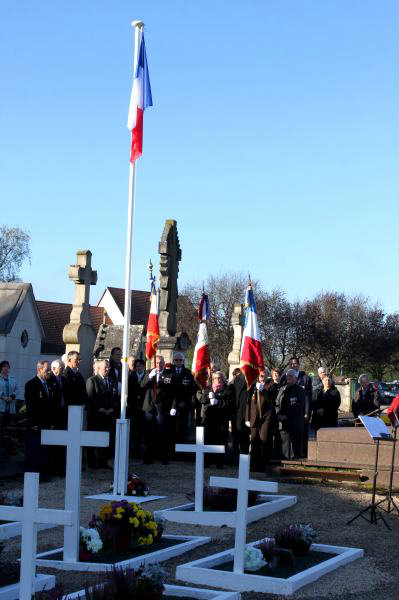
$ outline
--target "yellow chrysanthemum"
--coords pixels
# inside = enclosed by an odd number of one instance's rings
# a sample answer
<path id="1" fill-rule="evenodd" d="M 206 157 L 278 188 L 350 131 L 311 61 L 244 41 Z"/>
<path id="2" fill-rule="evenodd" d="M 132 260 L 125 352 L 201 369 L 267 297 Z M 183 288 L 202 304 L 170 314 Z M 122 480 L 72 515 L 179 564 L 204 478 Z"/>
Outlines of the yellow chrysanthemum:
<path id="1" fill-rule="evenodd" d="M 125 511 L 123 507 L 117 507 L 116 509 L 116 513 L 119 514 L 123 514 Z"/>
<path id="2" fill-rule="evenodd" d="M 145 512 L 141 509 L 137 511 L 136 516 L 141 519 L 143 519 L 145 516 Z"/>
<path id="3" fill-rule="evenodd" d="M 150 545 L 153 543 L 153 538 L 152 534 L 149 534 L 147 538 L 147 544 Z"/>
<path id="4" fill-rule="evenodd" d="M 115 514 L 114 517 L 116 519 L 122 519 L 122 514 L 118 513 L 119 514 Z"/>

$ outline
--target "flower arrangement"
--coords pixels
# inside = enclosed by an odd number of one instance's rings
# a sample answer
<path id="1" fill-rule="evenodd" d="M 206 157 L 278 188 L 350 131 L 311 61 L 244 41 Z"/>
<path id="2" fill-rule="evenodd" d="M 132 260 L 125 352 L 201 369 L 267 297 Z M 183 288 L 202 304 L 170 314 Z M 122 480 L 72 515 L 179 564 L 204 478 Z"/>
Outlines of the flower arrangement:
<path id="1" fill-rule="evenodd" d="M 94 528 L 86 528 L 80 527 L 79 560 L 84 561 L 90 560 L 103 549 L 103 544 L 98 531 Z"/>
<path id="2" fill-rule="evenodd" d="M 275 534 L 275 542 L 278 547 L 292 550 L 293 554 L 299 556 L 305 556 L 309 551 L 310 547 L 316 536 L 316 530 L 309 524 L 292 524 L 278 529 Z"/>
<path id="3" fill-rule="evenodd" d="M 124 500 L 106 503 L 101 509 L 98 516 L 94 515 L 89 525 L 97 530 L 103 543 L 104 550 L 117 550 L 121 551 L 129 549 L 132 543 L 141 546 L 150 545 L 159 540 L 162 533 L 153 517 L 152 513 L 143 509 L 139 504 L 134 503 L 130 503 Z"/>
<path id="4" fill-rule="evenodd" d="M 260 549 L 253 546 L 246 546 L 245 550 L 245 554 L 244 569 L 247 571 L 257 571 L 268 564 L 264 559 L 262 553 Z"/>
<path id="5" fill-rule="evenodd" d="M 135 474 L 129 474 L 128 477 L 127 491 L 127 495 L 147 496 L 149 493 L 149 488 L 147 484 L 142 480 L 141 480 L 139 476 Z"/>

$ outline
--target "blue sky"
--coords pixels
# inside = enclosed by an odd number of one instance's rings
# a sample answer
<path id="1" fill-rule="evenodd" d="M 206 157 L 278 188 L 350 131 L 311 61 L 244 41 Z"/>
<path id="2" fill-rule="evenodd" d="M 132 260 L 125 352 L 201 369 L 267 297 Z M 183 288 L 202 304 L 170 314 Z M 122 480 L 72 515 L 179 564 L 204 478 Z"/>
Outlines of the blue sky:
<path id="1" fill-rule="evenodd" d="M 99 281 L 90 298 L 95 303 L 106 285 L 123 287 L 129 158 L 129 134 L 126 123 L 132 78 L 133 32 L 129 22 L 138 18 L 146 23 L 146 43 L 154 106 L 145 113 L 144 154 L 138 163 L 137 200 L 133 247 L 133 288 L 148 289 L 147 259 L 151 258 L 158 267 L 158 242 L 166 218 L 177 219 L 183 255 L 179 284 L 206 279 L 207 274 L 228 271 L 249 272 L 268 289 L 281 287 L 290 299 L 310 297 L 322 289 L 365 294 L 391 312 L 398 310 L 398 257 L 396 235 L 398 220 L 398 5 L 392 0 L 252 0 L 243 3 L 236 0 L 151 0 L 136 2 L 95 0 L 34 3 L 22 0 L 3 6 L 0 27 L 1 104 L 0 183 L 2 222 L 28 228 L 32 237 L 32 265 L 23 267 L 22 278 L 33 283 L 36 299 L 72 302 L 74 289 L 66 274 L 78 248 L 91 249 Z"/>

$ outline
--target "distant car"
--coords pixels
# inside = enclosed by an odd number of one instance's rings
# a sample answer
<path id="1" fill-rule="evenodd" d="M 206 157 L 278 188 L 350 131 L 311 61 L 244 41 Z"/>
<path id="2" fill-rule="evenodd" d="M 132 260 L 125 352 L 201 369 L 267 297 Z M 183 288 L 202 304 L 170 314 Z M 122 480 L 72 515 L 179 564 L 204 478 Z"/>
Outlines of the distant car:
<path id="1" fill-rule="evenodd" d="M 399 388 L 395 387 L 394 385 L 385 383 L 383 382 L 373 381 L 372 384 L 378 387 L 379 392 L 381 400 L 381 403 L 385 405 L 389 405 L 399 392 Z"/>

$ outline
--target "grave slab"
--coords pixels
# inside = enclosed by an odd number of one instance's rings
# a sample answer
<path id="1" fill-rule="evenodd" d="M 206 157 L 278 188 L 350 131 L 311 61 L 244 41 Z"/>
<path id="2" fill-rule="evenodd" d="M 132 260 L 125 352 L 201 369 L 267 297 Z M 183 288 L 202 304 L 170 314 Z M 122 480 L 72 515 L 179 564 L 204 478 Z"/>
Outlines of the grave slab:
<path id="1" fill-rule="evenodd" d="M 167 496 L 157 495 L 139 496 L 125 495 L 121 495 L 110 493 L 105 493 L 101 494 L 91 495 L 85 496 L 85 498 L 95 500 L 99 500 L 108 502 L 125 500 L 129 502 L 140 504 L 157 500 L 167 498 Z"/>
<path id="2" fill-rule="evenodd" d="M 163 597 L 173 596 L 176 597 L 187 597 L 200 600 L 240 600 L 242 595 L 238 592 L 231 592 L 212 590 L 207 589 L 165 584 L 165 589 Z M 81 590 L 75 593 L 64 596 L 62 600 L 85 600 L 85 590 Z"/>
<path id="3" fill-rule="evenodd" d="M 172 558 L 183 554 L 197 547 L 205 544 L 211 541 L 211 537 L 201 536 L 195 536 L 163 535 L 162 540 L 174 540 L 182 542 L 169 547 L 137 556 L 115 563 L 99 563 L 50 559 L 51 555 L 62 553 L 64 548 L 58 548 L 53 550 L 38 554 L 36 560 L 37 566 L 44 566 L 63 570 L 67 570 L 87 572 L 104 572 L 115 567 L 122 568 L 136 568 L 143 564 L 151 564 L 157 562 L 163 562 Z"/>
<path id="4" fill-rule="evenodd" d="M 178 566 L 176 570 L 176 579 L 191 583 L 201 583 L 206 581 L 207 585 L 238 591 L 248 591 L 286 595 L 291 595 L 300 588 L 315 581 L 324 575 L 363 556 L 365 552 L 361 549 L 319 544 L 312 544 L 311 549 L 320 552 L 337 555 L 286 579 L 270 576 L 264 576 L 253 573 L 240 573 L 214 568 L 225 563 L 234 562 L 234 548 Z M 247 545 L 252 546 L 259 544 L 262 540 Z"/>
<path id="5" fill-rule="evenodd" d="M 55 576 L 49 575 L 37 574 L 34 581 L 34 591 L 36 592 L 44 590 L 52 590 L 55 586 Z M 17 583 L 1 587 L 0 590 L 0 600 L 18 600 L 20 592 L 20 586 L 19 582 Z"/>
<path id="6" fill-rule="evenodd" d="M 206 526 L 224 526 L 235 527 L 236 515 L 234 511 L 195 511 L 195 503 L 186 503 L 186 504 L 157 511 L 154 511 L 154 516 L 170 521 L 175 522 L 189 524 L 196 524 Z M 247 523 L 252 523 L 296 504 L 297 500 L 296 496 L 273 495 L 261 494 L 256 505 L 247 508 Z"/>

